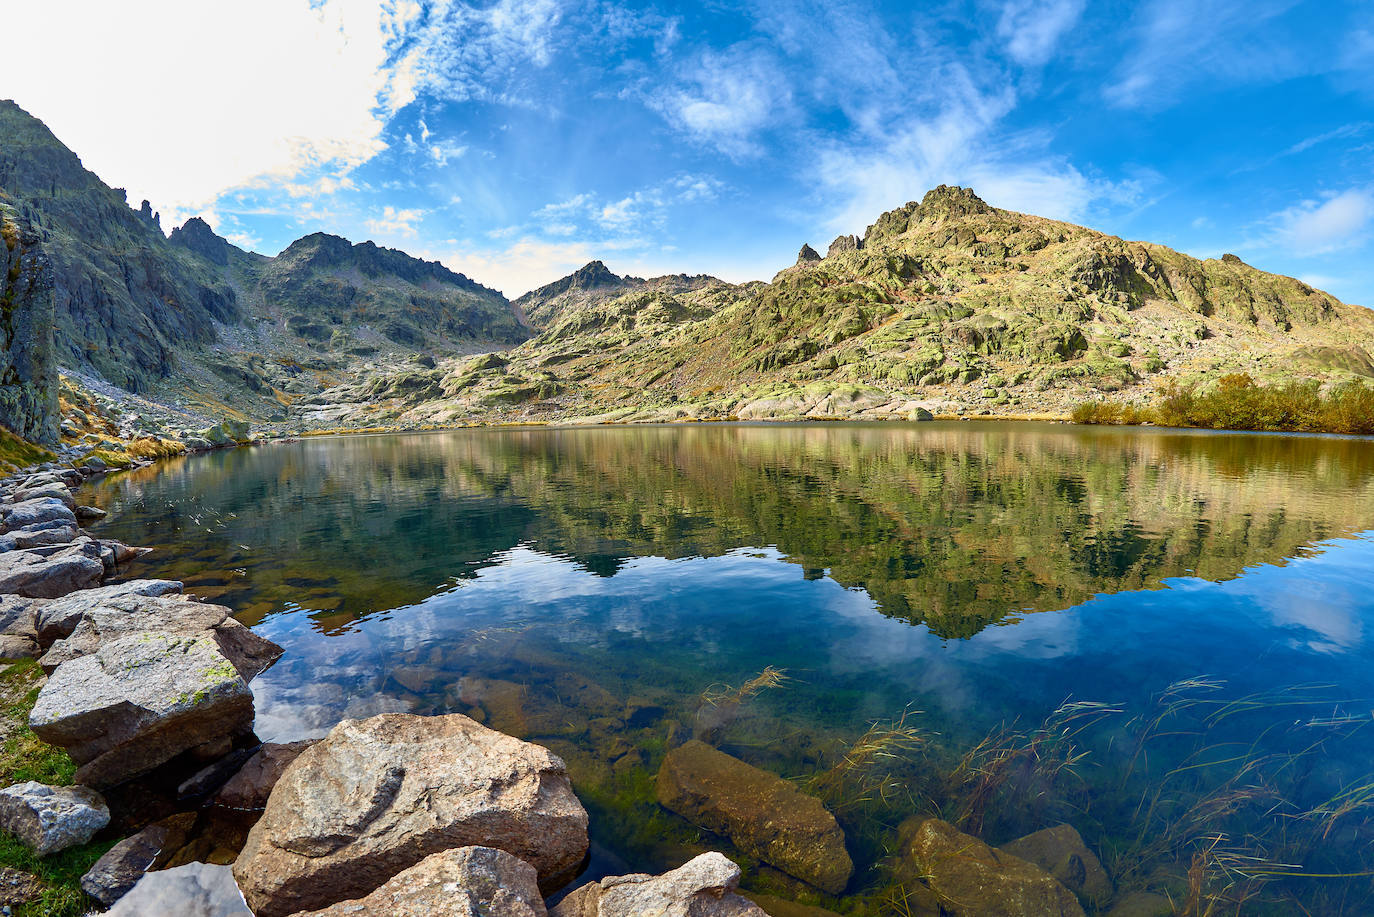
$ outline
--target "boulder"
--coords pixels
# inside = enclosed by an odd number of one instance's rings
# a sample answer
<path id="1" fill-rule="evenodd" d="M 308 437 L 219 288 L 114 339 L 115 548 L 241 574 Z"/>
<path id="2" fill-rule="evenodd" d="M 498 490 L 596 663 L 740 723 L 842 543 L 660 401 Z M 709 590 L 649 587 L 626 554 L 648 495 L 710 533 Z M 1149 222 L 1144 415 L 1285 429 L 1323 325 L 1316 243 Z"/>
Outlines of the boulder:
<path id="1" fill-rule="evenodd" d="M 1040 867 L 1058 880 L 1094 908 L 1101 908 L 1112 898 L 1114 891 L 1112 883 L 1097 857 L 1085 844 L 1075 828 L 1067 824 L 1061 824 L 1031 834 L 1001 846 L 1000 850 Z"/>
<path id="2" fill-rule="evenodd" d="M 31 780 L 0 789 L 0 828 L 16 836 L 41 857 L 89 842 L 94 835 L 109 823 L 110 814 L 104 799 L 95 791 L 84 786 L 54 787 Z"/>
<path id="3" fill-rule="evenodd" d="M 504 851 L 480 846 L 469 846 L 432 854 L 417 864 L 401 872 L 364 898 L 337 903 L 324 909 L 301 914 L 296 917 L 500 917 L 546 917 L 546 910 L 538 888 L 537 873 L 533 867 Z"/>
<path id="4" fill-rule="evenodd" d="M 1082 917 L 1084 911 L 1072 892 L 1056 879 L 1034 864 L 998 850 L 938 819 L 911 818 L 899 828 L 900 853 L 893 869 L 897 880 L 908 883 L 925 882 L 938 894 L 945 910 L 954 917 Z"/>
<path id="5" fill-rule="evenodd" d="M 131 635 L 111 641 L 94 652 L 60 665 L 43 687 L 29 719 L 31 729 L 43 740 L 65 748 L 78 765 L 77 780 L 99 786 L 110 786 L 143 773 L 192 748 L 219 738 L 250 733 L 254 714 L 252 694 L 242 676 L 209 636 L 187 637 L 155 632 Z"/>
<path id="6" fill-rule="evenodd" d="M 640 917 L 647 914 L 656 917 L 768 917 L 764 910 L 735 892 L 741 875 L 739 867 L 720 853 L 712 852 L 699 855 L 681 867 L 659 876 L 636 874 L 606 878 L 583 886 L 568 894 L 551 912 L 551 917 Z"/>
<path id="7" fill-rule="evenodd" d="M 34 658 L 40 654 L 36 626 L 35 603 L 39 601 L 18 596 L 0 596 L 0 659 Z"/>
<path id="8" fill-rule="evenodd" d="M 76 528 L 77 522 L 72 508 L 61 499 L 51 496 L 43 496 L 35 499 L 25 500 L 4 506 L 0 506 L 0 516 L 3 516 L 5 531 L 10 532 L 16 529 L 41 523 L 60 522 Z"/>
<path id="9" fill-rule="evenodd" d="M 258 917 L 279 917 L 369 894 L 393 876 L 436 852 L 466 845 L 494 846 L 534 865 L 544 886 L 552 887 L 581 864 L 588 848 L 587 815 L 572 790 L 563 761 L 546 749 L 491 730 L 460 714 L 429 717 L 385 713 L 362 721 L 342 720 L 326 738 L 304 751 L 286 769 L 270 795 L 263 816 L 253 827 L 233 871 Z"/>
<path id="10" fill-rule="evenodd" d="M 107 512 L 100 508 L 88 505 L 76 505 L 74 512 L 79 524 L 83 525 L 100 520 L 107 516 Z"/>
<path id="11" fill-rule="evenodd" d="M 13 493 L 12 500 L 16 503 L 26 502 L 41 499 L 55 499 L 67 506 L 71 510 L 75 511 L 78 506 L 68 486 L 59 480 L 53 480 L 31 485 L 27 483 Z"/>
<path id="12" fill-rule="evenodd" d="M 853 871 L 853 863 L 845 848 L 844 835 L 832 814 L 815 798 L 800 792 L 793 784 L 694 739 L 668 752 L 656 781 L 659 804 L 696 824 L 730 838 L 740 849 L 793 876 L 835 895 L 843 891 Z"/>
<path id="13" fill-rule="evenodd" d="M 316 740 L 306 740 L 287 744 L 265 743 L 245 763 L 239 771 L 224 784 L 214 798 L 215 804 L 229 808 L 243 810 L 261 810 L 266 806 L 270 793 L 286 768 L 307 748 L 314 744 Z"/>
<path id="14" fill-rule="evenodd" d="M 159 915 L 182 917 L 253 917 L 236 885 L 229 867 L 196 862 L 146 874 L 106 913 L 108 917 L 153 917 Z"/>
<path id="15" fill-rule="evenodd" d="M 124 594 L 101 600 L 81 612 L 78 623 L 69 636 L 54 643 L 39 661 L 46 673 L 52 673 L 59 665 L 94 652 L 102 645 L 124 637 L 142 633 L 155 632 L 191 637 L 204 635 L 212 638 L 223 655 L 231 661 L 245 681 L 250 680 L 273 663 L 282 653 L 281 647 L 254 632 L 231 617 L 229 609 L 223 606 L 193 601 L 183 596 L 150 596 Z"/>
<path id="16" fill-rule="evenodd" d="M 146 596 L 151 597 L 182 593 L 183 585 L 178 581 L 142 579 L 85 590 L 79 594 L 35 604 L 35 616 L 39 643 L 45 647 L 72 634 L 86 611 L 107 601 L 126 596 Z"/>
<path id="17" fill-rule="evenodd" d="M 149 825 L 130 837 L 123 839 L 103 855 L 81 879 L 80 884 L 85 893 L 108 908 L 130 891 L 143 875 L 159 861 L 160 855 L 185 845 L 197 818 L 194 811 L 178 814 Z"/>
<path id="18" fill-rule="evenodd" d="M 73 545 L 47 556 L 35 551 L 15 550 L 0 554 L 0 593 L 15 594 L 28 597 L 55 598 L 98 585 L 106 572 L 97 551 L 88 550 L 86 545 Z"/>

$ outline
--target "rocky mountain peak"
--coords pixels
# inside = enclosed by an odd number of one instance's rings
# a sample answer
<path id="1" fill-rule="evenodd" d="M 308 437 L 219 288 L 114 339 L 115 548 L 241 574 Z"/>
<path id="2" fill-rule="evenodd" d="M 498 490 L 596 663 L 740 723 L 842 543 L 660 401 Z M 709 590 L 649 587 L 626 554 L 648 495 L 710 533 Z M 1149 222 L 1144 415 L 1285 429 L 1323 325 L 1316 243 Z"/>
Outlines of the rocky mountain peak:
<path id="1" fill-rule="evenodd" d="M 855 235 L 850 234 L 848 235 L 841 235 L 832 241 L 827 251 L 826 257 L 828 258 L 847 251 L 854 251 L 862 248 L 862 240 Z"/>
<path id="2" fill-rule="evenodd" d="M 622 278 L 610 271 L 601 260 L 593 260 L 568 277 L 572 282 L 569 289 L 590 289 L 601 286 L 621 284 Z"/>
<path id="3" fill-rule="evenodd" d="M 808 244 L 804 244 L 801 248 L 798 256 L 796 264 L 800 265 L 811 262 L 817 262 L 822 259 L 818 252 Z"/>
<path id="4" fill-rule="evenodd" d="M 929 220 L 941 217 L 958 217 L 989 213 L 993 210 L 969 188 L 954 186 L 940 185 L 926 193 L 921 203 L 919 219 Z"/>
<path id="5" fill-rule="evenodd" d="M 138 212 L 139 217 L 152 228 L 161 232 L 160 217 L 160 213 L 154 212 L 149 201 L 144 199 Z"/>
<path id="6" fill-rule="evenodd" d="M 173 229 L 169 239 L 172 243 L 186 248 L 219 265 L 227 265 L 229 261 L 231 245 L 227 240 L 215 233 L 208 223 L 200 217 L 192 217 L 181 227 Z"/>

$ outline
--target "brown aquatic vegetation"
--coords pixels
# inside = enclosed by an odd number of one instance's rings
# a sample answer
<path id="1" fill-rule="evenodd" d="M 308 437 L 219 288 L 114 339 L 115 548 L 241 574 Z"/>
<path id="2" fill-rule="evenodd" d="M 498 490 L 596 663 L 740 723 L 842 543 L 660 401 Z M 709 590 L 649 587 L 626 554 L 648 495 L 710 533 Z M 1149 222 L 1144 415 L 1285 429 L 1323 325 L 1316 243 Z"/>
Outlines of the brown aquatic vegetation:
<path id="1" fill-rule="evenodd" d="M 744 704 L 764 691 L 784 686 L 790 680 L 783 669 L 768 665 L 757 675 L 737 687 L 719 683 L 711 684 L 700 694 L 701 704 L 695 717 L 694 737 L 713 745 L 718 743 L 724 730 L 740 717 Z"/>
<path id="2" fill-rule="evenodd" d="M 907 709 L 894 721 L 873 723 L 857 740 L 846 746 L 832 766 L 807 778 L 804 784 L 807 792 L 826 800 L 833 810 L 843 810 L 876 800 L 889 803 L 903 786 L 893 771 L 926 745 L 927 733 L 911 721 L 921 712 Z"/>

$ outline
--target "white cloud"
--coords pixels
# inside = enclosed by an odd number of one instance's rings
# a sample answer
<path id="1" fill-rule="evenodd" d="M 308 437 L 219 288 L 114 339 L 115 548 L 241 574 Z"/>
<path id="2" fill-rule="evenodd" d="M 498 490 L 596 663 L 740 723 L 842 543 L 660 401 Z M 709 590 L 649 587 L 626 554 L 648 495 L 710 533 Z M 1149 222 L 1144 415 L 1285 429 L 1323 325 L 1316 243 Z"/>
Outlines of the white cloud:
<path id="1" fill-rule="evenodd" d="M 1022 65 L 1034 66 L 1045 63 L 1064 34 L 1076 24 L 1084 9 L 1084 0 L 1008 0 L 1003 7 L 997 26 L 998 37 L 1005 41 L 1008 55 Z"/>
<path id="2" fill-rule="evenodd" d="M 484 10 L 445 0 L 427 9 L 407 0 L 242 0 L 233 4 L 190 4 L 176 0 L 142 0 L 126 3 L 78 0 L 67 3 L 24 3 L 6 11 L 5 93 L 44 122 L 103 180 L 128 189 L 132 203 L 151 199 L 168 227 L 207 208 L 231 188 L 283 186 L 290 195 L 328 194 L 348 187 L 348 173 L 386 148 L 383 133 L 390 118 L 422 89 L 455 98 L 503 96 L 493 85 L 522 63 L 548 63 L 551 31 L 560 16 L 554 0 L 504 0 Z M 432 162 L 443 165 L 466 149 L 452 142 L 430 142 L 428 126 L 419 124 Z"/>
<path id="3" fill-rule="evenodd" d="M 779 68 L 768 55 L 743 45 L 738 45 L 722 51 L 705 50 L 681 74 L 676 86 L 657 92 L 649 101 L 672 125 L 695 141 L 735 158 L 757 155 L 762 150 L 756 136 L 773 122 L 786 116 L 790 96 Z"/>
<path id="4" fill-rule="evenodd" d="M 1318 254 L 1360 244 L 1374 225 L 1374 189 L 1353 189 L 1328 197 L 1323 201 L 1307 200 L 1274 215 L 1272 221 L 1276 227 L 1276 242 L 1300 255 Z"/>
<path id="5" fill-rule="evenodd" d="M 380 216 L 364 220 L 370 231 L 384 237 L 414 237 L 416 233 L 416 225 L 426 216 L 422 209 L 407 208 L 403 209 L 387 205 Z"/>

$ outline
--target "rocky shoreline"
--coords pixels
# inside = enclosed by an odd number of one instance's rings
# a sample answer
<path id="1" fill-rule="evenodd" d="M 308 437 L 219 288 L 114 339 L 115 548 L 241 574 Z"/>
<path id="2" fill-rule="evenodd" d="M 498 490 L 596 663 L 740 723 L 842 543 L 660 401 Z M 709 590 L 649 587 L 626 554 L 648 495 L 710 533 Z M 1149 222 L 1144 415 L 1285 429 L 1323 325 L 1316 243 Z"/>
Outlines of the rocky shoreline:
<path id="1" fill-rule="evenodd" d="M 251 681 L 280 657 L 282 649 L 233 619 L 230 609 L 185 594 L 179 581 L 127 578 L 143 550 L 87 534 L 81 527 L 103 515 L 78 503 L 73 490 L 105 469 L 90 462 L 74 468 L 51 464 L 0 481 L 0 657 L 34 660 L 44 674 L 27 722 L 37 739 L 64 750 L 76 767 L 71 787 L 25 780 L 0 790 L 0 826 L 41 857 L 119 837 L 81 877 L 80 889 L 111 914 L 132 915 L 481 915 L 521 917 L 631 917 L 645 914 L 702 917 L 834 917 L 823 908 L 738 892 L 742 869 L 719 852 L 703 852 L 663 875 L 629 874 L 573 885 L 589 857 L 588 817 L 561 758 L 544 748 L 497 731 L 463 715 L 386 714 L 338 723 L 323 739 L 280 745 L 256 739 Z M 904 824 L 890 870 L 903 883 L 906 913 L 928 915 L 1077 915 L 1104 912 L 1114 893 L 1106 873 L 1072 826 L 1057 825 L 997 850 L 937 819 L 914 818 Z M 709 731 L 672 741 L 656 781 L 658 804 L 796 883 L 829 897 L 843 893 L 854 873 L 843 830 L 822 803 L 791 783 L 712 747 Z"/>

